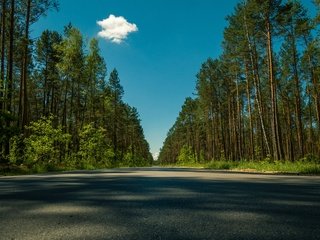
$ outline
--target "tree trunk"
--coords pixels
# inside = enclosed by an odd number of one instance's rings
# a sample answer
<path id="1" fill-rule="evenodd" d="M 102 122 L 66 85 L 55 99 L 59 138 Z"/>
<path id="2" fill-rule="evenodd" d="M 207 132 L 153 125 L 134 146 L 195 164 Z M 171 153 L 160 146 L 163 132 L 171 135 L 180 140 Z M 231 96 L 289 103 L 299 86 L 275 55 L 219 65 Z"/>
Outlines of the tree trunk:
<path id="1" fill-rule="evenodd" d="M 257 56 L 257 52 L 255 46 L 252 46 L 252 44 L 249 33 L 246 15 L 244 15 L 245 31 L 246 29 L 245 34 L 247 39 L 250 58 L 252 69 L 253 78 L 255 90 L 255 97 L 257 105 L 258 113 L 261 127 L 262 135 L 262 143 L 264 139 L 264 141 L 266 146 L 267 154 L 268 155 L 272 154 L 271 153 L 269 141 L 266 132 L 265 123 L 263 118 L 264 114 L 263 115 L 262 101 L 260 85 L 260 79 L 258 63 Z"/>
<path id="2" fill-rule="evenodd" d="M 315 68 L 312 63 L 311 55 L 309 53 L 308 55 L 308 60 L 310 71 L 311 77 L 311 81 L 313 85 L 313 87 L 314 95 L 313 93 L 314 98 L 316 113 L 317 125 L 318 131 L 318 135 L 320 135 L 320 100 L 319 85 L 316 73 L 314 72 L 316 71 Z"/>
<path id="3" fill-rule="evenodd" d="M 249 68 L 247 60 L 245 58 L 245 65 L 246 83 L 246 92 L 248 105 L 249 123 L 249 143 L 250 159 L 253 160 L 254 160 L 254 142 L 253 125 L 252 113 L 251 104 L 251 95 L 250 91 L 251 85 L 250 87 L 249 72 Z"/>
<path id="4" fill-rule="evenodd" d="M 1 27 L 1 55 L 0 80 L 0 113 L 4 108 L 4 99 L 5 81 L 5 45 L 6 37 L 5 39 L 6 33 L 6 0 L 2 0 L 2 8 Z"/>
<path id="5" fill-rule="evenodd" d="M 47 93 L 49 96 L 48 85 L 47 87 L 48 83 L 48 66 L 47 53 L 46 55 L 45 67 L 44 74 L 44 78 L 43 95 L 43 101 L 42 106 L 43 104 L 42 108 L 43 108 L 42 112 L 43 116 L 47 116 L 48 111 L 47 110 L 48 101 L 47 100 Z"/>
<path id="6" fill-rule="evenodd" d="M 292 111 L 290 107 L 290 101 L 287 93 L 286 93 L 284 94 L 283 95 L 282 100 L 284 104 L 283 108 L 284 122 L 284 130 L 286 134 L 286 139 L 284 140 L 286 147 L 286 151 L 284 155 L 286 159 L 286 160 L 293 161 L 294 161 L 294 154 L 292 130 L 292 122 L 291 117 Z"/>
<path id="7" fill-rule="evenodd" d="M 6 109 L 8 113 L 12 113 L 12 101 L 13 81 L 13 55 L 14 49 L 13 51 L 14 45 L 14 38 L 15 18 L 15 0 L 11 0 L 10 24 L 9 41 L 8 65 L 8 69 L 7 82 L 8 86 L 7 88 L 7 92 Z M 10 147 L 9 142 L 8 140 L 5 147 L 5 155 L 9 154 Z M 7 128 L 11 128 L 11 120 L 7 118 Z"/>
<path id="8" fill-rule="evenodd" d="M 225 130 L 224 123 L 222 120 L 222 111 L 221 104 L 219 101 L 219 119 L 220 129 L 221 133 L 222 149 L 221 149 L 223 152 L 222 156 L 221 156 L 224 160 L 227 159 L 227 150 L 226 143 L 227 135 L 226 137 L 227 131 Z"/>
<path id="9" fill-rule="evenodd" d="M 28 65 L 28 61 L 29 35 L 30 16 L 31 12 L 31 0 L 28 0 L 27 4 L 26 21 L 25 31 L 24 42 L 24 50 L 23 54 L 22 71 L 20 85 L 20 91 L 19 112 L 19 126 L 23 131 L 28 122 L 28 98 L 27 85 Z"/>
<path id="10" fill-rule="evenodd" d="M 315 146 L 316 140 L 314 139 L 313 126 L 313 122 L 312 105 L 312 97 L 310 93 L 310 91 L 308 91 L 308 110 L 309 128 L 307 141 L 306 150 L 307 152 L 313 154 L 311 155 L 315 155 Z"/>
<path id="11" fill-rule="evenodd" d="M 5 93 L 5 45 L 6 37 L 5 39 L 6 33 L 6 0 L 2 0 L 2 4 L 1 23 L 0 33 L 1 45 L 1 49 L 0 78 L 0 113 L 1 115 L 4 109 L 5 109 L 4 103 L 5 97 L 4 99 Z M 0 148 L 0 161 L 4 161 L 4 158 L 2 158 L 2 150 L 6 148 L 5 143 L 1 143 Z"/>
<path id="12" fill-rule="evenodd" d="M 115 93 L 114 100 L 114 108 L 113 125 L 113 131 L 112 135 L 113 141 L 114 160 L 114 163 L 116 163 L 117 159 L 118 155 L 117 157 L 118 146 L 117 141 L 118 141 L 117 134 L 117 96 Z"/>
<path id="13" fill-rule="evenodd" d="M 267 52 L 269 76 L 270 91 L 271 99 L 271 125 L 273 152 L 273 157 L 275 160 L 279 160 L 283 158 L 283 154 L 282 147 L 280 139 L 281 139 L 280 134 L 278 119 L 278 108 L 277 104 L 276 85 L 274 70 L 273 61 L 272 40 L 271 30 L 271 26 L 269 18 L 269 16 L 268 15 L 266 19 L 267 43 Z"/>
<path id="14" fill-rule="evenodd" d="M 299 77 L 298 70 L 298 66 L 297 68 L 298 63 L 297 56 L 297 52 L 295 38 L 296 37 L 292 36 L 293 64 L 294 73 L 295 91 L 295 106 L 296 118 L 297 132 L 297 136 L 299 151 L 299 156 L 297 157 L 302 158 L 304 155 L 304 144 L 303 127 L 302 121 L 301 100 L 301 90 Z"/>
<path id="15" fill-rule="evenodd" d="M 235 116 L 236 124 L 236 128 L 237 142 L 238 160 L 241 160 L 243 156 L 242 155 L 242 127 L 241 118 L 242 120 L 241 112 L 240 95 L 239 89 L 238 76 L 236 76 L 236 118 Z"/>

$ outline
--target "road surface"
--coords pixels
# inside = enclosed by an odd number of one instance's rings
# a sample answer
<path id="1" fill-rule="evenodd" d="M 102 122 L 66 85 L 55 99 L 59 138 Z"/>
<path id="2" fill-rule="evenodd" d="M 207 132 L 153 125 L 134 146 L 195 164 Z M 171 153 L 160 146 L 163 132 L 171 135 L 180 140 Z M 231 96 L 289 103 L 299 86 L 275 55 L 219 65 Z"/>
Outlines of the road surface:
<path id="1" fill-rule="evenodd" d="M 99 239 L 191 239 L 292 239 L 320 239 L 320 177 L 267 175 L 230 173 L 191 169 L 159 168 L 141 168 L 139 169 L 122 169 L 91 171 L 80 171 L 67 173 L 6 177 L 0 177 L 0 239 Z"/>

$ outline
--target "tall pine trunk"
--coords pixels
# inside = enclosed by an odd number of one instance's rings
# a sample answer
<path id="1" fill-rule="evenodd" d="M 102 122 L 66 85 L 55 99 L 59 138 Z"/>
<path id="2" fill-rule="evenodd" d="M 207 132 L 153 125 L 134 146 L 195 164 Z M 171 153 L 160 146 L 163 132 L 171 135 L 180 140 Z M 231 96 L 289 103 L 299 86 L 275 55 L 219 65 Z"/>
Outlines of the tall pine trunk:
<path id="1" fill-rule="evenodd" d="M 20 90 L 19 111 L 19 125 L 20 129 L 24 130 L 24 127 L 27 125 L 28 121 L 28 94 L 27 90 L 28 66 L 28 59 L 29 55 L 28 51 L 29 45 L 29 27 L 30 23 L 31 5 L 31 0 L 28 0 L 27 4 L 26 21 L 25 29 L 24 44 L 23 54 L 22 67 L 22 71 L 20 85 Z"/>
<path id="2" fill-rule="evenodd" d="M 277 98 L 276 89 L 277 89 L 274 70 L 273 61 L 272 38 L 271 29 L 271 25 L 270 20 L 268 14 L 267 15 L 266 20 L 265 24 L 266 24 L 267 46 L 267 54 L 269 78 L 271 103 L 271 125 L 273 153 L 273 157 L 275 160 L 279 160 L 283 158 L 283 153 L 280 133 L 278 115 L 278 109 Z"/>
<path id="3" fill-rule="evenodd" d="M 253 80 L 255 91 L 255 100 L 257 104 L 259 123 L 260 121 L 260 126 L 262 134 L 261 145 L 262 149 L 260 150 L 263 150 L 263 143 L 264 141 L 266 147 L 267 155 L 271 155 L 271 153 L 269 141 L 266 132 L 266 130 L 264 118 L 264 113 L 262 105 L 262 101 L 260 83 L 260 78 L 258 62 L 257 51 L 255 46 L 252 42 L 250 38 L 249 32 L 246 15 L 244 15 L 245 37 L 246 37 L 249 51 L 251 66 L 252 64 L 252 70 Z"/>
<path id="4" fill-rule="evenodd" d="M 6 33 L 6 0 L 2 0 L 2 4 L 1 23 L 0 33 L 1 45 L 1 49 L 0 78 L 0 113 L 1 115 L 4 109 L 5 83 L 5 45 L 6 37 L 5 39 Z M 4 161 L 4 158 L 2 158 L 2 152 L 6 147 L 5 148 L 6 143 L 1 143 L 0 148 L 0 161 Z M 3 123 L 1 120 L 1 124 Z"/>
<path id="5" fill-rule="evenodd" d="M 1 55 L 0 80 L 0 113 L 4 108 L 4 100 L 5 80 L 5 55 L 6 29 L 6 0 L 2 0 L 2 6 L 1 25 Z"/>
<path id="6" fill-rule="evenodd" d="M 252 111 L 251 102 L 251 94 L 250 92 L 251 88 L 249 76 L 249 69 L 248 62 L 245 58 L 245 65 L 246 83 L 246 91 L 248 108 L 249 120 L 249 147 L 250 159 L 253 160 L 254 160 L 254 153 L 255 151 L 254 146 L 254 142 L 253 123 Z"/>
<path id="7" fill-rule="evenodd" d="M 236 126 L 237 144 L 238 160 L 241 160 L 243 156 L 242 153 L 243 142 L 242 141 L 242 120 L 241 122 L 242 116 L 241 111 L 240 94 L 239 87 L 238 76 L 236 76 L 236 118 L 235 116 Z"/>
<path id="8" fill-rule="evenodd" d="M 302 121 L 301 92 L 300 81 L 298 71 L 298 65 L 296 43 L 295 38 L 296 37 L 292 36 L 293 64 L 294 75 L 295 91 L 295 107 L 296 117 L 297 133 L 297 137 L 299 150 L 299 154 L 298 158 L 302 158 L 304 155 L 304 145 L 303 126 Z"/>
<path id="9" fill-rule="evenodd" d="M 12 102 L 13 82 L 13 64 L 14 58 L 13 60 L 14 44 L 14 39 L 15 19 L 15 0 L 11 0 L 10 20 L 9 39 L 9 45 L 8 62 L 7 87 L 6 105 L 6 109 L 8 113 L 12 113 Z M 5 154 L 8 155 L 9 153 L 9 147 L 10 149 L 9 141 L 6 142 L 5 150 Z M 7 118 L 7 128 L 11 128 L 11 120 Z"/>

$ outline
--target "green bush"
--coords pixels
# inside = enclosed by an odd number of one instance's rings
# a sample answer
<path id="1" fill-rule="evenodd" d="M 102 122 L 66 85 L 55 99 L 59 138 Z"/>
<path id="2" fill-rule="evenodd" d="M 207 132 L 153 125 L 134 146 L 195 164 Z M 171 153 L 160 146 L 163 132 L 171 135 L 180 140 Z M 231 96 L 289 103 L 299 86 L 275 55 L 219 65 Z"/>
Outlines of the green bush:
<path id="1" fill-rule="evenodd" d="M 224 169 L 245 170 L 245 171 L 252 170 L 262 172 L 267 172 L 290 173 L 313 174 L 320 174 L 320 164 L 316 162 L 308 162 L 304 159 L 294 162 L 286 161 L 272 161 L 267 160 L 259 161 L 240 161 L 236 162 L 226 161 L 212 161 L 206 166 L 211 169 Z"/>
<path id="2" fill-rule="evenodd" d="M 235 164 L 230 163 L 232 162 L 224 161 L 212 161 L 208 164 L 208 168 L 220 170 L 228 170 L 233 168 Z"/>
<path id="3" fill-rule="evenodd" d="M 138 155 L 133 154 L 131 151 L 128 151 L 124 156 L 120 164 L 120 167 L 140 167 L 151 166 L 152 164 L 150 159 L 142 157 Z"/>
<path id="4" fill-rule="evenodd" d="M 44 117 L 37 121 L 33 122 L 26 128 L 30 135 L 24 139 L 23 136 L 19 136 L 12 138 L 12 143 L 10 153 L 10 160 L 12 163 L 16 163 L 20 164 L 23 163 L 30 167 L 30 168 L 45 169 L 47 164 L 57 164 L 59 158 L 61 153 L 59 148 L 62 146 L 66 146 L 70 140 L 70 135 L 63 133 L 61 126 L 54 128 L 52 123 L 53 119 L 53 115 L 48 117 Z M 35 170 L 37 172 L 39 171 Z"/>
<path id="5" fill-rule="evenodd" d="M 86 169 L 91 169 L 97 167 L 108 167 L 111 161 L 114 156 L 114 154 L 107 141 L 106 134 L 106 130 L 102 128 L 95 128 L 93 124 L 85 125 L 81 131 L 79 135 L 80 139 L 80 146 L 79 155 L 81 159 L 80 163 L 80 167 Z"/>
<path id="6" fill-rule="evenodd" d="M 320 160 L 319 156 L 318 156 L 311 154 L 307 154 L 306 156 L 299 160 L 302 162 L 309 162 L 316 163 L 320 164 Z"/>
<path id="7" fill-rule="evenodd" d="M 191 147 L 189 146 L 185 145 L 181 148 L 178 158 L 178 163 L 193 163 L 197 162 L 196 159 L 197 161 L 195 154 L 193 152 Z"/>
<path id="8" fill-rule="evenodd" d="M 9 159 L 10 163 L 16 164 L 19 165 L 23 163 L 25 158 L 23 151 L 24 146 L 24 142 L 23 135 L 16 135 L 10 139 L 10 146 L 11 146 L 9 155 Z"/>

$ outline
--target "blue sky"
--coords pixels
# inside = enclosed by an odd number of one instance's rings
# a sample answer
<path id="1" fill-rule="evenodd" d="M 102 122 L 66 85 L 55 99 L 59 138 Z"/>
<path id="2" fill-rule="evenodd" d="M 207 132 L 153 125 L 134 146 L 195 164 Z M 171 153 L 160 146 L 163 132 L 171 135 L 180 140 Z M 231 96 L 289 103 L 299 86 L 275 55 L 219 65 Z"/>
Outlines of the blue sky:
<path id="1" fill-rule="evenodd" d="M 209 57 L 218 57 L 221 52 L 221 44 L 223 36 L 223 30 L 226 25 L 225 17 L 232 13 L 238 0 L 107 0 L 60 0 L 60 12 L 49 12 L 47 17 L 42 18 L 39 22 L 32 26 L 33 36 L 37 38 L 44 29 L 56 30 L 62 32 L 64 26 L 70 22 L 82 32 L 87 39 L 96 37 L 101 28 L 96 22 L 107 18 L 111 14 L 118 16 L 122 16 L 129 22 L 137 25 L 138 31 L 129 34 L 127 39 L 120 44 L 113 43 L 100 37 L 101 53 L 106 61 L 109 74 L 114 67 L 119 71 L 120 79 L 125 91 L 124 101 L 137 108 L 140 114 L 146 138 L 149 142 L 152 153 L 158 152 L 164 140 L 169 129 L 173 124 L 180 110 L 185 98 L 193 95 L 195 84 L 195 77 L 202 63 Z M 312 7 L 311 0 L 302 0 L 307 7 Z"/>

